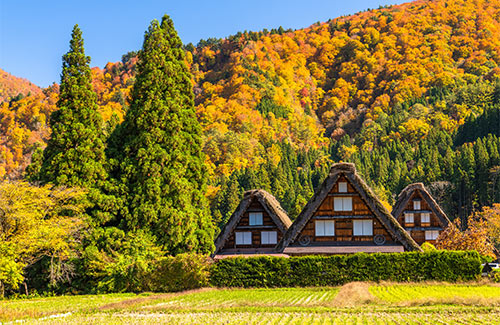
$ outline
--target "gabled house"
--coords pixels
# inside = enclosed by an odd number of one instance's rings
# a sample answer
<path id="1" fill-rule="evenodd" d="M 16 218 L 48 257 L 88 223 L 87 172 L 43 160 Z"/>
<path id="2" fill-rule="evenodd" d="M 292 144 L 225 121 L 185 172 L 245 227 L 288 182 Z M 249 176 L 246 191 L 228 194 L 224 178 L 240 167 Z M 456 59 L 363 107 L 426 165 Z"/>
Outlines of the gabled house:
<path id="1" fill-rule="evenodd" d="M 275 247 L 292 223 L 285 210 L 283 210 L 276 198 L 264 190 L 253 190 L 245 192 L 242 200 L 215 241 L 216 248 L 212 256 L 218 258 L 234 255 L 257 254 L 271 254 L 275 253 Z"/>
<path id="2" fill-rule="evenodd" d="M 277 251 L 289 255 L 330 254 L 341 254 L 361 252 L 397 252 L 421 250 L 419 246 L 400 225 L 356 172 L 355 165 L 348 163 L 339 163 L 333 165 L 328 176 L 304 208 L 277 246 Z"/>
<path id="3" fill-rule="evenodd" d="M 422 183 L 415 183 L 407 186 L 399 195 L 396 203 L 393 208 L 392 214 L 417 243 L 420 244 L 427 242 L 434 244 L 439 235 L 448 225 L 450 221 L 446 215 Z"/>

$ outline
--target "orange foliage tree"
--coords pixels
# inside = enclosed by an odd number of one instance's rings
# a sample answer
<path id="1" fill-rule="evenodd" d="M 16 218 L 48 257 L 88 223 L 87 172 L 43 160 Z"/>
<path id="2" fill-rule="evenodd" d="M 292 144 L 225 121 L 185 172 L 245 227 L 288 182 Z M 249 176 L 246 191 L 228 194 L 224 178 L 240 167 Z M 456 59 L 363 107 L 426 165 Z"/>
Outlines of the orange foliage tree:
<path id="1" fill-rule="evenodd" d="M 485 207 L 482 211 L 469 216 L 466 229 L 462 230 L 462 224 L 459 218 L 456 219 L 441 233 L 436 242 L 436 248 L 440 249 L 455 250 L 476 250 L 481 254 L 495 258 L 497 250 L 494 245 L 500 243 L 500 204 L 495 204 L 491 207 Z"/>

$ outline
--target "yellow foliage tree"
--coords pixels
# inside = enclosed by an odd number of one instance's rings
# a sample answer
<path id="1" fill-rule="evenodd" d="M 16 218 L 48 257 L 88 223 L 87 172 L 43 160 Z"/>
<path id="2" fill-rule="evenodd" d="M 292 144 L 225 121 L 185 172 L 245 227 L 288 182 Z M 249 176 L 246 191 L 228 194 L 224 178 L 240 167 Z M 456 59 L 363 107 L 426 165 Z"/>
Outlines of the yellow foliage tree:
<path id="1" fill-rule="evenodd" d="M 33 186 L 25 182 L 2 182 L 0 186 L 0 294 L 3 294 L 4 283 L 16 289 L 23 280 L 22 270 L 45 257 L 51 257 L 52 266 L 57 266 L 75 254 L 75 249 L 78 242 L 79 232 L 83 225 L 81 215 L 85 207 L 83 190 L 71 188 L 53 188 L 47 185 L 42 187 Z M 55 283 L 63 274 L 59 274 L 57 267 L 51 267 L 50 282 Z"/>

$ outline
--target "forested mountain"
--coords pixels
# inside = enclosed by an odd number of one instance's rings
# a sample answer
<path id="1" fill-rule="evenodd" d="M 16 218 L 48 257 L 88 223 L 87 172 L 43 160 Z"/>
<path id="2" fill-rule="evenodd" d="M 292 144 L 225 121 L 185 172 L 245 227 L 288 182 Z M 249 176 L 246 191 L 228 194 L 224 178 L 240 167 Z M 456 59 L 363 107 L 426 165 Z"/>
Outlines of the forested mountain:
<path id="1" fill-rule="evenodd" d="M 39 94 L 43 91 L 39 87 L 27 80 L 22 78 L 16 77 L 1 69 L 0 70 L 0 102 L 12 99 L 19 99 L 26 96 L 31 95 Z"/>
<path id="2" fill-rule="evenodd" d="M 293 31 L 280 28 L 255 32 L 244 32 L 222 39 L 201 40 L 198 45 L 185 44 L 186 60 L 191 70 L 197 116 L 203 128 L 203 144 L 210 180 L 207 194 L 211 201 L 212 213 L 217 222 L 223 222 L 236 206 L 244 189 L 260 187 L 273 193 L 293 218 L 302 208 L 326 173 L 332 161 L 351 161 L 357 164 L 359 170 L 384 200 L 392 203 L 395 195 L 410 182 L 422 181 L 430 185 L 452 217 L 469 215 L 472 209 L 499 201 L 500 147 L 500 86 L 497 81 L 500 76 L 500 1 L 419 1 L 367 11 Z M 55 84 L 40 94 L 3 102 L 0 106 L 0 177 L 19 178 L 35 147 L 44 145 L 50 133 L 46 122 L 57 100 L 58 88 Z M 130 92 L 135 81 L 137 54 L 131 51 L 119 62 L 92 69 L 93 85 L 98 97 L 98 105 L 109 135 L 128 109 Z"/>

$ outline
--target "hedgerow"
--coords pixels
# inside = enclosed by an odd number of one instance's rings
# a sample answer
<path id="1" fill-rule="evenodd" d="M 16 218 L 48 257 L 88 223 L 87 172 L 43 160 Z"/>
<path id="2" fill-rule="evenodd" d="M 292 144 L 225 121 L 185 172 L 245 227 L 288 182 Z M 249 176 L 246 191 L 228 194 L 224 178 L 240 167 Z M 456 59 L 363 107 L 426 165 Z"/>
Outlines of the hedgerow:
<path id="1" fill-rule="evenodd" d="M 481 268 L 480 256 L 477 252 L 447 251 L 431 251 L 433 252 L 386 253 L 371 254 L 361 253 L 350 255 L 318 256 L 290 257 L 291 258 L 266 256 L 245 258 L 241 257 L 222 259 L 213 264 L 210 269 L 210 284 L 217 287 L 261 287 L 326 286 L 340 285 L 351 281 L 394 281 L 401 282 L 435 280 L 452 282 L 474 280 L 480 276 Z"/>

